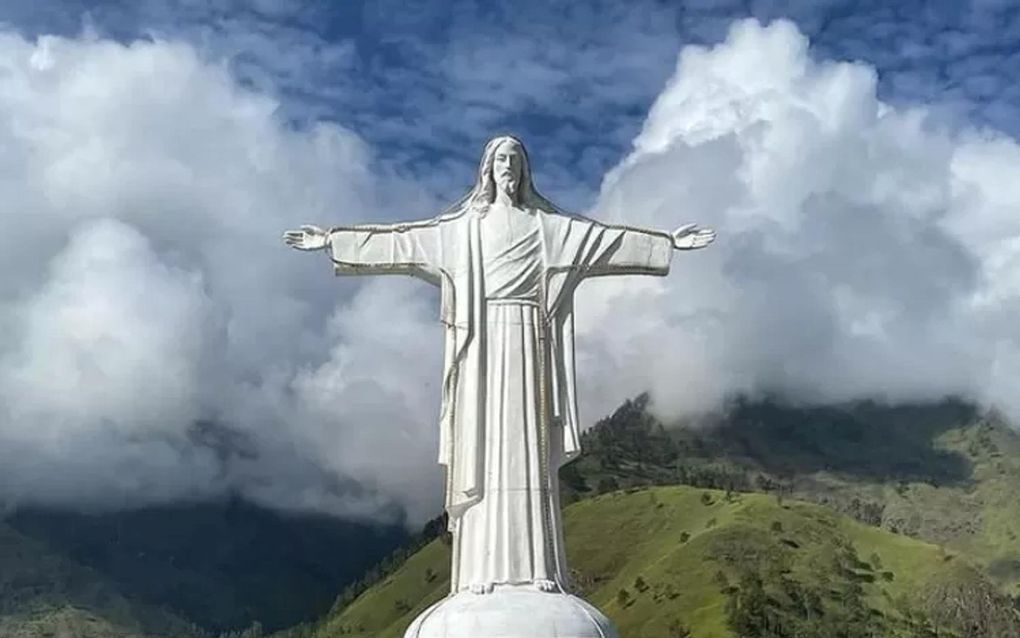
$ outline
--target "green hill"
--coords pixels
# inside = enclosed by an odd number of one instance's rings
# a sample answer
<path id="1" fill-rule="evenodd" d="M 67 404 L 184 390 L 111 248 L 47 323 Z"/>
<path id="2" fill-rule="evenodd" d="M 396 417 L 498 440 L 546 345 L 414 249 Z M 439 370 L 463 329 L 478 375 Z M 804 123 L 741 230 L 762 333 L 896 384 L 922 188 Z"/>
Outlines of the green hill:
<path id="1" fill-rule="evenodd" d="M 734 401 L 724 412 L 678 423 L 662 424 L 650 413 L 647 396 L 630 401 L 584 434 L 585 456 L 561 472 L 569 548 L 582 590 L 620 624 L 625 636 L 933 636 L 1002 637 L 1018 635 L 1020 563 L 1020 437 L 1000 418 L 953 399 L 931 404 L 889 406 L 869 401 L 809 408 L 768 401 Z M 411 618 L 446 592 L 448 552 L 438 539 L 405 562 L 391 560 L 362 583 L 374 587 L 347 589 L 324 620 L 290 630 L 287 637 L 399 636 Z M 638 491 L 649 486 L 686 485 Z"/>
<path id="2" fill-rule="evenodd" d="M 741 494 L 681 486 L 615 492 L 580 501 L 565 509 L 568 550 L 580 590 L 614 620 L 626 638 L 769 636 L 831 637 L 882 636 L 1020 636 L 1020 621 L 1008 598 L 1000 594 L 965 558 L 936 546 L 862 524 L 817 505 L 757 494 Z M 398 638 L 416 614 L 447 593 L 449 550 L 438 538 L 363 595 L 316 626 L 293 631 L 288 636 Z"/>
<path id="3" fill-rule="evenodd" d="M 808 408 L 793 407 L 771 402 L 735 402 L 725 415 L 711 417 L 708 424 L 692 421 L 663 425 L 649 413 L 646 396 L 627 403 L 584 435 L 585 456 L 564 473 L 568 501 L 619 487 L 680 483 L 704 487 L 773 493 L 823 504 L 858 521 L 940 545 L 964 554 L 981 567 L 1008 594 L 1020 593 L 1020 471 L 1020 435 L 996 414 L 982 414 L 967 404 L 955 401 L 918 405 L 885 406 L 871 402 Z"/>

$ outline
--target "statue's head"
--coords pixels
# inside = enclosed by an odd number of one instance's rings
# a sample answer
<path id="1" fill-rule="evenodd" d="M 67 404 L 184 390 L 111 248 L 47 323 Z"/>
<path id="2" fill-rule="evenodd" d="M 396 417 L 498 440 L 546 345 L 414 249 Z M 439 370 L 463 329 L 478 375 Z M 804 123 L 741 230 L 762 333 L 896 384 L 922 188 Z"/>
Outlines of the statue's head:
<path id="1" fill-rule="evenodd" d="M 527 153 L 522 142 L 515 137 L 506 135 L 493 138 L 486 144 L 480 164 L 477 180 L 471 195 L 471 203 L 476 205 L 489 204 L 495 200 L 497 189 L 509 194 L 519 205 L 532 206 L 536 203 Z"/>
<path id="2" fill-rule="evenodd" d="M 497 189 L 502 189 L 521 207 L 528 210 L 540 209 L 549 212 L 560 212 L 557 208 L 537 191 L 533 184 L 528 156 L 523 143 L 515 136 L 506 135 L 493 138 L 486 145 L 483 152 L 475 184 L 469 192 L 439 216 L 441 218 L 450 216 L 457 217 L 473 209 L 477 210 L 486 208 L 495 201 Z"/>

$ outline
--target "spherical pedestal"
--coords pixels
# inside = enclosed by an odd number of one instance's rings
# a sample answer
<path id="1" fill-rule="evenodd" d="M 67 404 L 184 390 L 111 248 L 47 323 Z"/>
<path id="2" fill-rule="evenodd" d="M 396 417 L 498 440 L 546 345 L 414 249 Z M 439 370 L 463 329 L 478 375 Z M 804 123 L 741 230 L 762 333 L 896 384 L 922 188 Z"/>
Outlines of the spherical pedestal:
<path id="1" fill-rule="evenodd" d="M 548 593 L 524 587 L 505 587 L 488 594 L 475 594 L 463 592 L 449 596 L 427 608 L 408 628 L 403 638 L 619 638 L 619 634 L 602 612 L 577 597 L 562 593 Z"/>
<path id="2" fill-rule="evenodd" d="M 594 607 L 581 599 L 565 593 L 547 593 L 525 587 L 504 587 L 487 594 L 459 593 L 448 597 L 429 608 L 414 621 L 405 633 L 405 638 L 619 638 L 619 634 L 608 619 Z"/>

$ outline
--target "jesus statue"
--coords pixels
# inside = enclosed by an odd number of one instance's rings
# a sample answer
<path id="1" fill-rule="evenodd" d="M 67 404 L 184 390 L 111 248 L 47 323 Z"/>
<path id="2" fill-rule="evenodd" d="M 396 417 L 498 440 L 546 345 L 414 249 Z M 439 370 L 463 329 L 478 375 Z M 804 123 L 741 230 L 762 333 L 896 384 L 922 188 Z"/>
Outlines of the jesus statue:
<path id="1" fill-rule="evenodd" d="M 714 231 L 687 224 L 670 233 L 608 224 L 560 211 L 534 188 L 526 149 L 519 139 L 505 135 L 487 142 L 473 189 L 446 211 L 428 220 L 403 223 L 338 226 L 325 230 L 309 224 L 283 234 L 286 244 L 304 251 L 326 250 L 338 275 L 400 273 L 419 277 L 441 288 L 441 319 L 446 332 L 438 461 L 446 467 L 445 505 L 453 540 L 451 591 L 487 594 L 495 589 L 528 587 L 545 592 L 562 592 L 569 586 L 558 487 L 558 469 L 579 454 L 581 429 L 576 408 L 573 300 L 577 286 L 587 277 L 636 274 L 667 275 L 674 250 L 702 249 L 715 239 Z"/>

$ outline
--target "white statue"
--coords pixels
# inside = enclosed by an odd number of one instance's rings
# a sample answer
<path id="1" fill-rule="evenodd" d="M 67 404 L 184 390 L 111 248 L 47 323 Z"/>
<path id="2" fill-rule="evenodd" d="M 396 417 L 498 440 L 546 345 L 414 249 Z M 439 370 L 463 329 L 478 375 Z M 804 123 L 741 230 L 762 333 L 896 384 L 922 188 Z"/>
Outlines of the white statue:
<path id="1" fill-rule="evenodd" d="M 560 211 L 534 189 L 525 148 L 519 140 L 505 135 L 486 144 L 475 187 L 446 212 L 426 221 L 334 227 L 328 231 L 309 225 L 284 233 L 285 243 L 300 250 L 328 250 L 337 274 L 409 273 L 441 287 L 446 340 L 439 462 L 446 466 L 446 507 L 453 539 L 452 593 L 484 594 L 507 588 L 564 593 L 568 582 L 558 490 L 558 469 L 579 454 L 580 424 L 577 417 L 573 339 L 573 298 L 576 287 L 585 277 L 634 274 L 666 275 L 674 249 L 699 249 L 714 241 L 714 231 L 689 224 L 669 233 L 606 224 Z"/>

